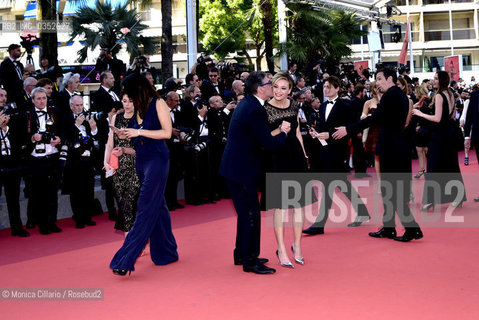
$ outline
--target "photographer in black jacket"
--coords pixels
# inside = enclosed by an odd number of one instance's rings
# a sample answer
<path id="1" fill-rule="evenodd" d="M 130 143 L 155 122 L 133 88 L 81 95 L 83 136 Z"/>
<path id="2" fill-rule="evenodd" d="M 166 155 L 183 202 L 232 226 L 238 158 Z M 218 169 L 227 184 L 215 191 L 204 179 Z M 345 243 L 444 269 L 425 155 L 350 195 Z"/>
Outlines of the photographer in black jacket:
<path id="1" fill-rule="evenodd" d="M 20 216 L 20 212 L 19 197 L 20 193 L 21 167 L 20 163 L 21 157 L 21 144 L 22 146 L 21 136 L 18 131 L 19 125 L 17 116 L 10 117 L 12 109 L 5 108 L 7 97 L 6 89 L 0 88 L 0 178 L 0 193 L 4 185 L 12 236 L 26 237 L 30 235 L 27 231 L 22 228 L 22 222 Z"/>
<path id="2" fill-rule="evenodd" d="M 70 98 L 70 112 L 66 114 L 63 120 L 63 135 L 65 142 L 62 146 L 60 156 L 61 161 L 66 161 L 63 189 L 64 193 L 70 194 L 70 202 L 73 213 L 73 219 L 76 223 L 76 228 L 84 228 L 85 225 L 92 226 L 97 224 L 91 219 L 92 215 L 98 212 L 94 197 L 94 158 L 98 156 L 98 144 L 95 144 L 98 132 L 96 120 L 94 114 L 84 112 L 83 105 L 83 97 L 75 95 Z"/>

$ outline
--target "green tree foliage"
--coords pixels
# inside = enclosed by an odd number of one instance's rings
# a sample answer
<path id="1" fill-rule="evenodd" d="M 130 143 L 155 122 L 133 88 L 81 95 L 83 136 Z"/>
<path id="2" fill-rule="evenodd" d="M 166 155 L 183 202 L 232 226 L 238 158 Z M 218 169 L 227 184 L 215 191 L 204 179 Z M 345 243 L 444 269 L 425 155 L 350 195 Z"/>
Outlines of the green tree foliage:
<path id="1" fill-rule="evenodd" d="M 332 72 L 339 63 L 341 58 L 349 56 L 352 52 L 349 46 L 352 40 L 367 33 L 358 29 L 363 21 L 355 16 L 355 13 L 347 12 L 342 10 L 314 9 L 312 5 L 301 3 L 289 3 L 286 7 L 290 10 L 288 16 L 288 40 L 286 44 L 281 47 L 281 52 L 286 52 L 290 60 L 296 61 L 299 65 L 304 65 L 322 58 L 326 64 L 326 69 Z"/>
<path id="2" fill-rule="evenodd" d="M 126 45 L 126 49 L 130 54 L 130 60 L 141 54 L 153 54 L 155 51 L 155 45 L 151 38 L 150 39 L 139 34 L 149 26 L 142 24 L 136 9 L 127 10 L 127 4 L 113 8 L 109 2 L 105 2 L 97 1 L 95 8 L 81 7 L 72 19 L 72 31 L 70 41 L 79 36 L 81 40 L 86 42 L 86 45 L 78 51 L 79 61 L 82 62 L 87 58 L 88 47 L 93 51 L 97 46 L 112 48 L 112 53 L 117 54 L 122 46 L 115 44 L 119 41 L 124 41 Z M 123 36 L 122 28 L 128 28 L 130 31 Z"/>
<path id="3" fill-rule="evenodd" d="M 205 51 L 209 52 L 213 52 L 218 59 L 222 59 L 232 53 L 236 53 L 241 56 L 246 56 L 251 66 L 253 62 L 247 51 L 247 39 L 251 39 L 256 50 L 256 64 L 259 69 L 262 59 L 265 55 L 265 36 L 263 20 L 264 16 L 269 14 L 267 20 L 272 23 L 269 27 L 273 45 L 277 44 L 278 32 L 276 1 L 264 0 L 200 0 L 199 13 L 200 18 L 199 25 L 199 40 L 202 41 Z M 261 6 L 267 2 L 271 7 L 265 6 L 267 10 Z"/>

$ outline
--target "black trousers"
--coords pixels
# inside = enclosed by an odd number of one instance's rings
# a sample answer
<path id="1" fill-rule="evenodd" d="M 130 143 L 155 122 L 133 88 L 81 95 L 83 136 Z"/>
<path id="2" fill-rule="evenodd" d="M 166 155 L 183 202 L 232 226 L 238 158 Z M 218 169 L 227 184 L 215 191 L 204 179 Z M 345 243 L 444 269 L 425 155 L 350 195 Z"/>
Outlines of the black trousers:
<path id="1" fill-rule="evenodd" d="M 352 136 L 353 156 L 353 165 L 356 173 L 365 173 L 367 168 L 366 161 L 366 157 L 362 141 L 362 139 L 356 136 L 354 136 L 353 138 Z"/>
<path id="2" fill-rule="evenodd" d="M 410 195 L 411 189 L 411 160 L 406 154 L 402 160 L 399 156 L 399 160 L 397 156 L 386 156 L 382 155 L 380 158 L 381 178 L 381 190 L 384 208 L 383 225 L 387 228 L 395 228 L 395 214 L 397 213 L 402 224 L 406 229 L 419 228 L 409 208 Z"/>
<path id="3" fill-rule="evenodd" d="M 320 208 L 319 209 L 319 213 L 313 226 L 318 227 L 324 227 L 327 221 L 329 214 L 333 201 L 334 189 L 329 190 L 332 186 L 333 181 L 341 182 L 341 184 L 345 184 L 346 188 L 342 188 L 338 189 L 348 198 L 351 203 L 357 200 L 357 212 L 358 216 L 369 217 L 369 214 L 367 208 L 355 189 L 353 187 L 351 183 L 347 178 L 347 175 L 344 173 L 339 173 L 336 177 L 329 176 L 328 178 L 322 180 L 323 185 L 323 189 Z"/>
<path id="4" fill-rule="evenodd" d="M 241 257 L 243 265 L 250 266 L 256 264 L 260 249 L 260 236 L 261 222 L 259 202 L 257 190 L 255 183 L 247 184 L 236 182 L 226 179 L 226 183 L 231 194 L 233 202 L 237 215 L 237 226 L 236 243 L 234 253 L 235 258 Z"/>
<path id="5" fill-rule="evenodd" d="M 6 171 L 0 170 L 0 194 L 3 185 L 5 190 L 5 194 L 7 205 L 10 224 L 12 230 L 18 229 L 22 228 L 22 223 L 20 215 L 20 206 L 19 202 L 20 188 L 21 174 L 19 170 L 13 170 L 16 168 L 9 168 L 10 170 L 4 168 Z"/>
<path id="6" fill-rule="evenodd" d="M 48 226 L 53 224 L 57 221 L 58 201 L 59 175 L 58 160 L 56 156 L 49 156 L 51 157 L 36 158 L 31 156 L 29 168 L 31 181 L 31 190 L 28 202 L 28 210 L 32 215 L 33 223 L 37 224 L 41 228 L 48 228 Z"/>
<path id="7" fill-rule="evenodd" d="M 94 196 L 94 171 L 93 162 L 88 158 L 69 160 L 65 169 L 64 178 L 65 185 L 67 185 L 66 192 L 70 194 L 70 203 L 73 214 L 72 220 L 81 223 L 91 220 L 92 215 L 96 212 L 96 208 Z"/>

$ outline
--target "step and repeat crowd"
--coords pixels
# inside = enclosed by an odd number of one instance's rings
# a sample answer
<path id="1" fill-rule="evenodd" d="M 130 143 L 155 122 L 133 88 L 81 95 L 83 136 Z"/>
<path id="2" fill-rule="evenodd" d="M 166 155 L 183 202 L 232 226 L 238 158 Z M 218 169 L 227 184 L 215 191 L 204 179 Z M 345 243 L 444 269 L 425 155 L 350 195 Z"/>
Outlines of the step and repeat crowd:
<path id="1" fill-rule="evenodd" d="M 39 70 L 19 62 L 21 47 L 13 43 L 8 49 L 9 54 L 0 65 L 0 134 L 1 144 L 0 167 L 0 187 L 4 187 L 12 235 L 25 237 L 29 235 L 20 218 L 19 198 L 22 191 L 28 199 L 26 229 L 38 227 L 41 235 L 63 231 L 56 225 L 58 206 L 58 191 L 69 195 L 76 229 L 95 225 L 92 217 L 106 211 L 94 194 L 95 176 L 100 176 L 109 218 L 115 221 L 115 228 L 127 233 L 133 225 L 140 186 L 135 170 L 135 153 L 130 142 L 119 137 L 115 130 L 127 127 L 135 112 L 131 99 L 121 91 L 121 79 L 131 73 L 141 73 L 153 86 L 158 73 L 145 56 L 136 57 L 128 69 L 106 49 L 102 49 L 95 69 L 99 74 L 100 88 L 90 94 L 90 109 L 84 109 L 84 96 L 78 90 L 80 86 L 80 74 L 69 72 L 65 73 L 48 56 L 42 56 Z M 169 78 L 159 92 L 169 108 L 173 129 L 172 136 L 167 142 L 170 160 L 169 174 L 164 195 L 169 211 L 185 208 L 178 201 L 178 182 L 184 181 L 185 204 L 198 206 L 231 197 L 224 179 L 218 172 L 228 137 L 229 124 L 237 104 L 245 97 L 244 84 L 249 75 L 246 66 L 235 63 L 219 62 L 201 55 L 184 80 Z M 299 123 L 298 131 L 302 138 L 307 159 L 307 171 L 320 172 L 325 171 L 325 164 L 318 151 L 318 139 L 311 134 L 311 128 L 319 128 L 321 119 L 320 105 L 328 100 L 329 87 L 333 86 L 344 105 L 347 121 L 340 125 L 348 125 L 371 115 L 377 106 L 381 95 L 367 71 L 360 75 L 349 65 L 339 66 L 334 75 L 323 72 L 321 62 L 302 69 L 305 73 L 298 73 L 296 63 L 290 63 L 290 69 L 286 72 L 293 81 L 289 96 L 298 112 Z M 344 154 L 332 160 L 337 167 L 331 172 L 348 172 L 354 170 L 356 178 L 369 177 L 365 170 L 371 166 L 379 167 L 374 151 L 378 132 L 372 127 L 348 139 Z M 400 69 L 397 86 L 406 93 L 413 107 L 425 114 L 434 114 L 433 97 L 433 79 L 420 81 L 409 77 L 407 69 Z M 419 116 L 411 116 L 405 130 L 410 132 L 410 153 L 419 158 L 420 169 L 415 177 L 420 178 L 426 171 L 426 157 L 431 131 L 431 122 Z M 454 95 L 455 110 L 451 116 L 458 128 L 464 127 L 470 94 L 478 89 L 474 76 L 470 82 L 450 82 L 450 88 Z M 468 165 L 469 139 L 464 139 L 465 165 Z M 21 179 L 25 185 L 21 191 Z M 273 74 L 267 74 L 272 80 Z"/>

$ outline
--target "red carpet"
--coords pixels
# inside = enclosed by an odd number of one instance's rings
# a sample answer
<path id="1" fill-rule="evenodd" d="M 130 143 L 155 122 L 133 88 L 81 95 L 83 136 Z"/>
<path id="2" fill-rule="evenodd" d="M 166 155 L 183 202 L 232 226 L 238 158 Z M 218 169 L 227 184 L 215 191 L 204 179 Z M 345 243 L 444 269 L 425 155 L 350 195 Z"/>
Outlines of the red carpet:
<path id="1" fill-rule="evenodd" d="M 477 244 L 479 239 L 479 228 L 445 228 L 423 227 L 425 238 L 411 243 L 401 243 L 386 239 L 374 239 L 367 236 L 368 232 L 377 230 L 377 224 L 368 223 L 358 228 L 330 227 L 323 236 L 303 237 L 303 251 L 306 262 L 304 266 L 296 265 L 294 270 L 279 267 L 275 255 L 276 246 L 269 213 L 263 218 L 262 239 L 262 256 L 270 259 L 270 266 L 277 268 L 276 275 L 261 276 L 242 272 L 241 267 L 233 265 L 232 252 L 235 234 L 235 217 L 231 201 L 224 200 L 214 205 L 186 208 L 172 212 L 174 231 L 179 247 L 180 261 L 163 267 L 154 266 L 148 256 L 139 258 L 131 277 L 114 276 L 108 266 L 113 255 L 122 244 L 123 234 L 113 231 L 113 224 L 105 215 L 96 218 L 97 226 L 76 230 L 70 218 L 59 222 L 64 232 L 43 237 L 34 230 L 30 238 L 10 237 L 10 230 L 0 231 L 0 288 L 7 288 L 104 288 L 104 301 L 4 301 L 0 301 L 2 319 L 32 318 L 37 319 L 245 319 L 373 319 L 377 318 L 398 319 L 479 319 L 479 285 Z M 471 200 L 479 194 L 478 185 L 466 178 L 478 170 L 476 159 L 464 171 L 469 200 L 457 213 L 470 220 L 477 214 L 479 206 Z M 292 231 L 289 227 L 286 232 L 287 243 L 292 242 Z"/>

